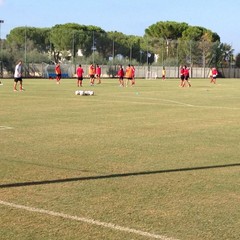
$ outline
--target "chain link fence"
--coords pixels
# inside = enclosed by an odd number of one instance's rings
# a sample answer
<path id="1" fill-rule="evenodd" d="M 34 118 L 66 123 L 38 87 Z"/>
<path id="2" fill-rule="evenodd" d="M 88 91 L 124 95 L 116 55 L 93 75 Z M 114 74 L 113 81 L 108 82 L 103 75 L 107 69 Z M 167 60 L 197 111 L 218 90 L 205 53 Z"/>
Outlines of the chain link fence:
<path id="1" fill-rule="evenodd" d="M 162 76 L 162 71 L 163 67 L 165 68 L 166 72 L 166 78 L 171 79 L 179 78 L 179 67 L 165 66 L 144 66 L 136 65 L 135 68 L 135 77 L 145 79 L 160 79 Z M 51 65 L 44 63 L 38 64 L 40 63 L 29 63 L 24 65 L 23 70 L 23 76 L 26 78 L 55 78 L 55 65 Z M 62 74 L 62 78 L 76 78 L 76 72 L 77 64 L 61 64 Z M 210 68 L 196 67 L 192 67 L 190 70 L 190 78 L 208 78 L 210 73 Z M 117 77 L 118 65 L 100 65 L 102 70 L 102 78 L 113 78 Z M 240 68 L 221 68 L 217 70 L 220 72 L 219 77 L 230 78 L 240 78 Z M 84 70 L 84 77 L 88 79 L 88 70 L 89 64 L 81 64 Z M 8 73 L 3 71 L 3 78 L 12 78 L 14 74 Z"/>
<path id="2" fill-rule="evenodd" d="M 61 65 L 63 78 L 72 78 L 77 76 L 75 74 L 78 63 L 82 65 L 86 78 L 88 75 L 88 66 L 92 63 L 101 65 L 102 69 L 102 77 L 110 78 L 115 77 L 118 69 L 118 65 L 122 64 L 125 68 L 129 63 L 134 65 L 136 70 L 136 78 L 149 78 L 154 79 L 161 78 L 163 66 L 166 70 L 166 78 L 179 78 L 179 66 L 184 65 L 190 67 L 190 78 L 207 78 L 211 67 L 217 67 L 221 77 L 230 78 L 240 78 L 240 69 L 235 68 L 234 61 L 230 52 L 221 52 L 219 48 L 219 42 L 212 43 L 201 41 L 202 42 L 165 39 L 152 39 L 147 41 L 143 39 L 139 42 L 129 44 L 127 48 L 114 41 L 108 42 L 107 50 L 103 48 L 104 38 L 93 34 L 92 48 L 89 47 L 92 54 L 86 57 L 77 54 L 83 52 L 74 45 L 76 39 L 70 39 L 72 48 L 65 52 L 62 58 Z M 24 77 L 49 78 L 55 76 L 53 60 L 53 52 L 50 51 L 42 53 L 36 52 L 37 47 L 26 42 L 24 46 L 20 46 L 15 52 L 15 56 L 22 59 L 24 63 Z M 7 71 L 5 67 L 4 57 L 0 63 L 0 77 L 13 77 L 14 65 L 11 71 Z M 2 48 L 3 57 L 7 55 L 7 49 Z M 39 63 L 39 61 L 42 55 L 46 59 Z"/>

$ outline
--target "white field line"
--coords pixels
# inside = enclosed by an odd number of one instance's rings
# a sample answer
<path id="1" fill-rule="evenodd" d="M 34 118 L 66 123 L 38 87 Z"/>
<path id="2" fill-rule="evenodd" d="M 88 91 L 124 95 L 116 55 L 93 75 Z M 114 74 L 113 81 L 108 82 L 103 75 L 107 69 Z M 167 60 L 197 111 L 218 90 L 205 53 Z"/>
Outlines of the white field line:
<path id="1" fill-rule="evenodd" d="M 0 205 L 8 206 L 8 207 L 25 210 L 30 212 L 34 212 L 52 216 L 57 217 L 61 217 L 61 218 L 73 220 L 82 222 L 107 228 L 113 229 L 119 231 L 130 233 L 132 233 L 150 238 L 164 240 L 178 240 L 161 235 L 154 234 L 147 232 L 143 231 L 117 225 L 110 223 L 103 222 L 96 220 L 88 218 L 81 217 L 75 216 L 70 215 L 58 212 L 51 211 L 38 208 L 25 206 L 3 201 L 0 200 Z"/>
<path id="2" fill-rule="evenodd" d="M 232 107 L 216 106 L 212 106 L 196 105 L 190 104 L 178 101 L 177 101 L 166 99 L 145 97 L 139 97 L 141 96 L 137 97 L 138 98 L 148 100 L 152 100 L 157 101 L 159 102 L 151 103 L 146 102 L 146 103 L 151 104 L 160 104 L 160 101 L 171 103 L 173 104 L 171 105 L 179 105 L 188 107 L 201 108 L 219 109 L 224 109 L 235 110 L 239 110 L 240 108 L 236 107 Z M 130 97 L 135 99 L 136 99 L 136 97 Z M 143 103 L 141 102 L 135 102 L 138 103 Z M 134 101 L 133 103 L 135 103 Z"/>
<path id="3" fill-rule="evenodd" d="M 13 127 L 5 126 L 0 126 L 0 130 L 6 130 L 13 129 Z"/>
<path id="4" fill-rule="evenodd" d="M 145 99 L 158 101 L 162 101 L 171 103 L 184 106 L 190 107 L 203 108 L 224 109 L 230 109 L 235 110 L 233 109 L 239 110 L 240 108 L 232 107 L 215 106 L 211 106 L 197 105 L 190 104 L 178 101 L 171 100 L 167 99 L 149 98 L 143 98 Z"/>
<path id="5" fill-rule="evenodd" d="M 147 97 L 140 97 L 142 96 L 134 97 L 129 97 L 128 95 L 128 98 L 132 98 L 136 100 L 136 98 L 144 100 L 152 100 L 156 102 L 145 102 L 135 101 L 131 101 L 132 104 L 157 105 L 162 105 L 164 104 L 160 102 L 165 102 L 165 106 L 167 104 L 173 106 L 177 106 L 177 105 L 185 107 L 199 108 L 218 109 L 238 110 L 240 110 L 240 108 L 238 107 L 233 107 L 215 106 L 211 106 L 197 105 L 185 103 L 183 102 L 166 99 L 153 98 Z M 101 100 L 101 102 L 105 102 L 120 103 L 129 103 L 129 101 L 121 100 Z M 96 99 L 91 99 L 91 102 L 95 101 L 98 102 L 100 101 Z M 120 96 L 116 96 L 120 98 L 122 97 Z"/>

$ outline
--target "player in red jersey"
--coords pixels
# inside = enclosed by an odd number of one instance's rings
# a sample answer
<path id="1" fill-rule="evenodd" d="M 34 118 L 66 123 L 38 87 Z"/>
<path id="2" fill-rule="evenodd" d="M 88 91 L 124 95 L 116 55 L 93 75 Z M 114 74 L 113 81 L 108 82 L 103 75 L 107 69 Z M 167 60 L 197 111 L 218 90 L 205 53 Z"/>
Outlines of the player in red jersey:
<path id="1" fill-rule="evenodd" d="M 184 69 L 184 81 L 182 87 L 185 87 L 186 83 L 188 84 L 188 87 L 191 87 L 191 85 L 189 81 L 189 69 L 185 64 Z"/>
<path id="2" fill-rule="evenodd" d="M 98 84 L 102 83 L 101 82 L 101 68 L 97 63 L 96 68 L 96 77 L 98 81 Z"/>
<path id="3" fill-rule="evenodd" d="M 57 63 L 55 67 L 56 79 L 56 83 L 59 84 L 60 84 L 61 76 L 61 68 L 59 63 Z"/>
<path id="4" fill-rule="evenodd" d="M 213 68 L 212 69 L 212 74 L 210 75 L 212 75 L 210 83 L 212 83 L 216 84 L 216 80 L 218 73 L 217 69 L 215 67 Z"/>
<path id="5" fill-rule="evenodd" d="M 76 71 L 77 77 L 77 86 L 80 87 L 81 86 L 82 88 L 83 75 L 84 71 L 82 67 L 81 68 L 81 64 L 80 63 Z"/>
<path id="6" fill-rule="evenodd" d="M 183 87 L 184 79 L 184 67 L 182 66 L 180 66 L 180 85 L 178 86 Z"/>
<path id="7" fill-rule="evenodd" d="M 124 79 L 123 81 L 124 77 L 124 71 L 122 65 L 119 65 L 119 69 L 117 73 L 118 79 L 119 79 L 120 87 L 124 87 Z"/>

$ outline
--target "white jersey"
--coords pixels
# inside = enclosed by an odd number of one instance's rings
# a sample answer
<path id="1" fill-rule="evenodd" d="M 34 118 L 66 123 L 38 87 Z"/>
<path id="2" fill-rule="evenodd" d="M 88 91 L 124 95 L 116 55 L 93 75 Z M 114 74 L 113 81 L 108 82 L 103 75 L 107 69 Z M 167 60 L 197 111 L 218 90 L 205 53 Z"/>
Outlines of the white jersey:
<path id="1" fill-rule="evenodd" d="M 20 78 L 22 75 L 22 68 L 21 64 L 17 64 L 15 68 L 14 77 L 15 78 Z"/>

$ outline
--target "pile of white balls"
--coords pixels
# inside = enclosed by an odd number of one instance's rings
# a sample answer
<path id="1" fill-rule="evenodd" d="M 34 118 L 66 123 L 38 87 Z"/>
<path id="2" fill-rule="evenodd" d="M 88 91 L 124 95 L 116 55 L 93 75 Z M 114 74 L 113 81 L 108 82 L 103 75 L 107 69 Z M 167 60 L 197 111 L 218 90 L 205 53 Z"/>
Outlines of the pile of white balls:
<path id="1" fill-rule="evenodd" d="M 94 93 L 93 91 L 88 91 L 76 90 L 75 93 L 75 95 L 87 96 L 91 96 L 95 94 Z"/>

